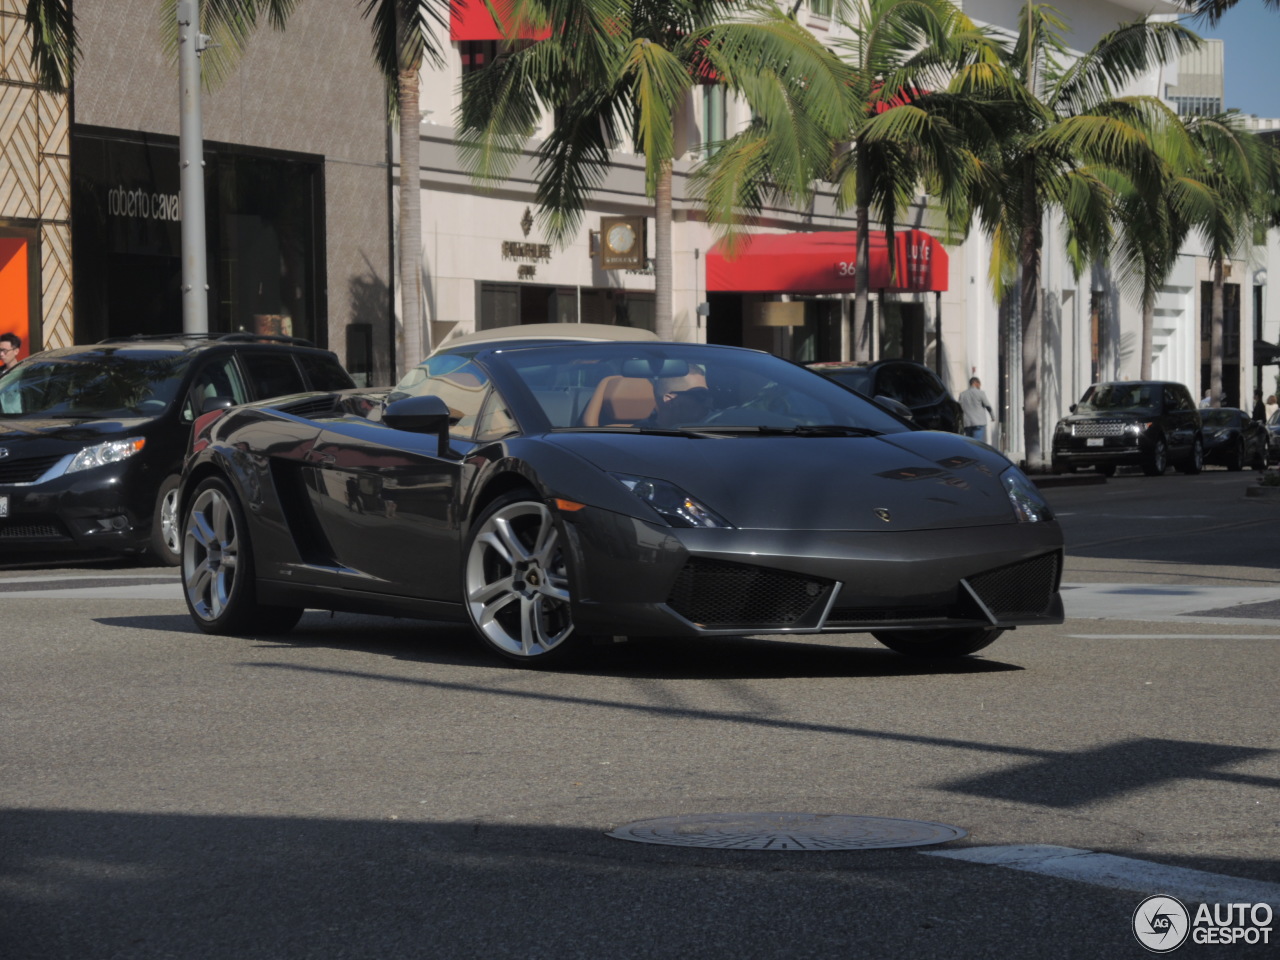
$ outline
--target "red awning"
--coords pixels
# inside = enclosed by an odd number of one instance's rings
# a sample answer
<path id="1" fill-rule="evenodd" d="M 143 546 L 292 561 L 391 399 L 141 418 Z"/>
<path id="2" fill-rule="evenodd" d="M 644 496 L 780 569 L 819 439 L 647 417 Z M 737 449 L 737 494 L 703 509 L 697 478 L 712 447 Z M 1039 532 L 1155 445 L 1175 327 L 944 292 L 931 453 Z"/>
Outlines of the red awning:
<path id="1" fill-rule="evenodd" d="M 450 40 L 457 41 L 509 40 L 483 0 L 450 0 Z M 539 30 L 528 27 L 518 32 L 518 39 L 540 40 L 548 38 L 551 32 L 549 27 Z M 500 14 L 510 8 L 510 0 L 492 0 L 492 5 Z"/>
<path id="2" fill-rule="evenodd" d="M 753 235 L 733 259 L 726 257 L 718 244 L 708 252 L 706 263 L 706 289 L 710 292 L 814 293 L 846 293 L 854 291 L 857 234 L 853 231 Z M 896 280 L 891 276 L 885 232 L 873 231 L 870 235 L 870 287 L 872 291 L 910 292 L 943 291 L 948 289 L 949 257 L 943 245 L 921 230 L 907 230 L 894 233 Z"/>

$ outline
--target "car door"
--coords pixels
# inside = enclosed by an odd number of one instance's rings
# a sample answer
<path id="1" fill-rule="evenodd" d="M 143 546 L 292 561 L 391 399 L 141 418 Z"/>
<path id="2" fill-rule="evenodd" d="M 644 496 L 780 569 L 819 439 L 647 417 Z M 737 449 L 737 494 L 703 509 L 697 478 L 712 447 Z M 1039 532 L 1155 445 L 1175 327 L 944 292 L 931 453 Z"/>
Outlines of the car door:
<path id="1" fill-rule="evenodd" d="M 436 395 L 444 399 L 452 414 L 448 450 L 441 456 L 438 437 L 393 429 L 381 422 L 352 416 L 319 420 L 321 432 L 309 456 L 312 465 L 317 517 L 337 563 L 368 578 L 363 588 L 419 598 L 457 601 L 460 588 L 459 499 L 468 468 L 464 458 L 475 446 L 472 438 L 491 387 L 486 373 L 474 363 L 445 355 L 434 358 L 425 378 L 413 386 L 412 395 Z"/>
<path id="2" fill-rule="evenodd" d="M 1165 423 L 1165 433 L 1169 456 L 1177 458 L 1188 454 L 1194 442 L 1200 419 L 1188 393 L 1175 384 L 1164 384 L 1162 390 L 1163 419 Z"/>

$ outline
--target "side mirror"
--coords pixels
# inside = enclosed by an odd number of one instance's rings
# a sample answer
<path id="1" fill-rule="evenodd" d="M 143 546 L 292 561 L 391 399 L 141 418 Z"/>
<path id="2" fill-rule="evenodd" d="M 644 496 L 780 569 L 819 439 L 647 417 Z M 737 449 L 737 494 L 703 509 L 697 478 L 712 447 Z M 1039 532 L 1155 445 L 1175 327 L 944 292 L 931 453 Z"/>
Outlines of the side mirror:
<path id="1" fill-rule="evenodd" d="M 438 438 L 438 456 L 447 456 L 451 415 L 448 407 L 442 398 L 433 395 L 402 398 L 388 403 L 382 413 L 382 422 L 393 429 L 420 434 L 436 434 Z"/>
<path id="2" fill-rule="evenodd" d="M 1072 403 L 1069 408 L 1070 412 L 1074 414 L 1077 410 L 1078 404 Z"/>
<path id="3" fill-rule="evenodd" d="M 215 396 L 205 398 L 202 403 L 201 408 L 201 414 L 205 414 L 217 411 L 221 411 L 229 409 L 235 405 L 233 399 L 227 397 Z"/>
<path id="4" fill-rule="evenodd" d="M 895 398 L 884 395 L 877 395 L 874 399 L 875 403 L 906 420 L 914 422 L 914 416 L 910 408 Z"/>

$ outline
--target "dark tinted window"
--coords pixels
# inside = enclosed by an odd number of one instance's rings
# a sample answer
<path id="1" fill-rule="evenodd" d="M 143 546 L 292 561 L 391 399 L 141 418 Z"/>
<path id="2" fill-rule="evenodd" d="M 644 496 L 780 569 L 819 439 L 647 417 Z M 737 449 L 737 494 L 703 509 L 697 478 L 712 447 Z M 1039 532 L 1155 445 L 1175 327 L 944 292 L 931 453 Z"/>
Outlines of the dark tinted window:
<path id="1" fill-rule="evenodd" d="M 348 389 L 354 386 L 352 379 L 334 357 L 322 355 L 298 354 L 297 358 L 310 382 L 312 389 L 319 391 L 334 391 Z"/>
<path id="2" fill-rule="evenodd" d="M 214 359 L 204 364 L 195 375 L 191 389 L 182 411 L 182 420 L 190 422 L 202 411 L 205 401 L 215 398 L 227 398 L 238 404 L 246 402 L 248 397 L 233 358 L 228 356 Z"/>
<path id="3" fill-rule="evenodd" d="M 1159 412 L 1163 391 L 1160 385 L 1148 383 L 1106 383 L 1092 386 L 1087 390 L 1078 407 L 1079 412 L 1122 412 L 1150 414 Z"/>
<path id="4" fill-rule="evenodd" d="M 241 354 L 241 359 L 258 400 L 306 391 L 301 374 L 291 355 L 287 354 L 251 351 L 246 351 Z"/>
<path id="5" fill-rule="evenodd" d="M 925 406 L 934 403 L 942 396 L 944 389 L 935 376 L 925 368 L 909 364 L 891 364 L 881 369 L 877 378 L 878 393 L 888 395 L 911 407 Z"/>
<path id="6" fill-rule="evenodd" d="M 819 368 L 817 372 L 865 396 L 872 396 L 873 390 L 870 380 L 870 372 L 864 368 Z"/>
<path id="7" fill-rule="evenodd" d="M 0 381 L 0 415 L 17 417 L 37 415 L 73 419 L 91 419 L 158 416 L 168 408 L 179 391 L 188 361 L 188 357 L 104 349 L 99 352 L 50 358 L 46 360 L 29 359 Z"/>
<path id="8" fill-rule="evenodd" d="M 1217 409 L 1208 408 L 1201 412 L 1202 423 L 1206 427 L 1238 427 L 1241 415 L 1238 410 L 1221 408 Z"/>

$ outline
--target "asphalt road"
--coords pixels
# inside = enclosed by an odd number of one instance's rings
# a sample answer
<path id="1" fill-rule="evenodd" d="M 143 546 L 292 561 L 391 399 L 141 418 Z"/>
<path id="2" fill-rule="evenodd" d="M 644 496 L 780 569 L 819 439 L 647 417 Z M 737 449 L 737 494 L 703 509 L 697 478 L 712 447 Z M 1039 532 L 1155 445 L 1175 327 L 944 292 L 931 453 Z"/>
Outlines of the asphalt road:
<path id="1" fill-rule="evenodd" d="M 172 572 L 116 563 L 0 569 L 0 956 L 6 960 L 436 958 L 1119 958 L 1148 956 L 1131 931 L 1135 910 L 1149 894 L 1178 894 L 1187 903 L 1269 902 L 1280 912 L 1280 759 L 1275 736 L 1280 655 L 1279 503 L 1245 500 L 1251 476 L 1212 470 L 1199 477 L 1118 477 L 1105 484 L 1047 490 L 1068 534 L 1065 625 L 1009 632 L 981 656 L 947 666 L 915 664 L 858 635 L 784 641 L 751 638 L 607 647 L 569 674 L 516 670 L 485 656 L 463 630 L 407 621 L 310 613 L 288 638 L 213 638 L 192 630 Z M 775 811 L 911 819 L 957 825 L 969 835 L 941 846 L 882 850 L 780 852 L 643 845 L 606 836 L 617 826 L 657 817 Z M 1195 957 L 1275 956 L 1275 921 L 1268 945 L 1185 943 L 1176 954 Z"/>

